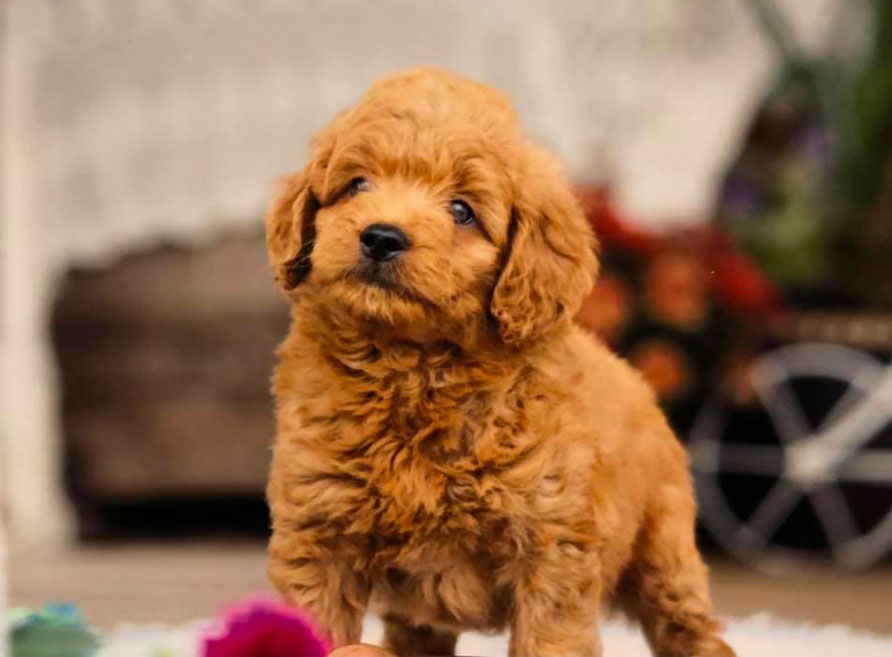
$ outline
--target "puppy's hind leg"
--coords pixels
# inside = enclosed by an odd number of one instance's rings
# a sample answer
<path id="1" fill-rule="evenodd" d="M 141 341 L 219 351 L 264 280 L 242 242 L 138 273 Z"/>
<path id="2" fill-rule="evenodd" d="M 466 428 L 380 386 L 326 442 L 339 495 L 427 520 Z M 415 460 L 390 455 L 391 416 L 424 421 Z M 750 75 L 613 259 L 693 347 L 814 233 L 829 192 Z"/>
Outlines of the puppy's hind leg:
<path id="1" fill-rule="evenodd" d="M 416 657 L 420 656 L 439 657 L 450 657 L 455 654 L 457 634 L 435 629 L 429 626 L 413 626 L 405 619 L 399 616 L 389 614 L 384 617 L 385 633 L 385 647 L 401 657 Z"/>
<path id="2" fill-rule="evenodd" d="M 624 577 L 619 592 L 624 610 L 639 620 L 654 655 L 658 657 L 734 657 L 734 653 L 719 636 L 720 625 L 713 615 L 706 568 L 696 547 L 694 534 L 695 508 L 689 485 L 666 485 L 658 494 L 639 537 L 635 558 Z"/>

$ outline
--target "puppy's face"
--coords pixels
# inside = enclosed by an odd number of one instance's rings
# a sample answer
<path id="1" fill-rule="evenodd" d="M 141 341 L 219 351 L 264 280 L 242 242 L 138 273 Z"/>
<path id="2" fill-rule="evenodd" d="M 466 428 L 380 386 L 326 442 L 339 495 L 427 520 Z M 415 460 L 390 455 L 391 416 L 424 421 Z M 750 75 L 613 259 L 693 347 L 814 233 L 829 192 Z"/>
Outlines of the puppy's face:
<path id="1" fill-rule="evenodd" d="M 475 334 L 497 324 L 499 335 L 508 342 L 527 340 L 574 314 L 591 284 L 594 267 L 592 244 L 585 220 L 549 158 L 524 141 L 514 112 L 501 93 L 445 72 L 419 71 L 395 76 L 375 85 L 356 107 L 340 115 L 317 139 L 307 169 L 289 179 L 285 193 L 273 205 L 268 216 L 268 246 L 279 281 L 296 296 L 309 295 L 318 303 L 361 320 L 386 325 L 399 336 L 418 340 L 454 338 L 458 332 Z"/>
<path id="2" fill-rule="evenodd" d="M 422 330 L 482 315 L 495 280 L 511 209 L 506 203 L 509 180 L 487 139 L 473 133 L 469 124 L 453 118 L 440 125 L 421 115 L 396 119 L 372 113 L 338 135 L 336 150 L 326 169 L 325 194 L 315 217 L 315 242 L 306 283 L 346 307 L 357 316 L 383 320 L 398 327 Z"/>

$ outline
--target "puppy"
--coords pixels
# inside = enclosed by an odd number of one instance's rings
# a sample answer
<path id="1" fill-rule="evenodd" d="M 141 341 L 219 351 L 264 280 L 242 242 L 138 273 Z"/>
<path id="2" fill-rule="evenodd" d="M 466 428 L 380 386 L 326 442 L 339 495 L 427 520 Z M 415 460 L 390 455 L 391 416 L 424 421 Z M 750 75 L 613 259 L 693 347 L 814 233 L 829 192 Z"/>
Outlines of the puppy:
<path id="1" fill-rule="evenodd" d="M 706 571 L 694 542 L 695 508 L 684 453 L 639 375 L 570 321 L 592 286 L 596 265 L 594 237 L 553 159 L 526 139 L 505 95 L 443 70 L 413 70 L 382 80 L 317 136 L 306 168 L 288 179 L 267 215 L 267 247 L 276 278 L 293 305 L 291 330 L 281 346 L 273 383 L 277 409 L 277 431 L 268 494 L 273 520 L 268 576 L 287 601 L 312 613 L 339 646 L 359 641 L 362 616 L 370 606 L 384 617 L 387 647 L 401 655 L 452 655 L 459 631 L 494 631 L 509 627 L 511 656 L 599 656 L 598 620 L 603 606 L 618 608 L 639 620 L 655 655 L 730 655 L 712 613 Z"/>

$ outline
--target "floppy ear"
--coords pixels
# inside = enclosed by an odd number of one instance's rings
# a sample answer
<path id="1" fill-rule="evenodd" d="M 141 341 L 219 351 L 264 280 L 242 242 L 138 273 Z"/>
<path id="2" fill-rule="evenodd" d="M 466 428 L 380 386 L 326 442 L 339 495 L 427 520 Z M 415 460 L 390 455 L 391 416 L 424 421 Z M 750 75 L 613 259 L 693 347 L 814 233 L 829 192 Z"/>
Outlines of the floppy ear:
<path id="1" fill-rule="evenodd" d="M 525 343 L 568 321 L 575 316 L 592 287 L 597 269 L 595 238 L 580 206 L 552 158 L 534 147 L 530 147 L 522 176 L 517 182 L 517 197 L 512 211 L 504 264 L 493 293 L 490 310 L 497 323 L 502 340 L 510 344 Z"/>
<path id="2" fill-rule="evenodd" d="M 349 116 L 349 109 L 337 114 L 330 124 L 314 137 L 311 144 L 309 162 L 301 172 L 287 176 L 282 180 L 280 192 L 267 209 L 265 222 L 267 251 L 276 279 L 286 292 L 295 288 L 309 275 L 311 267 L 311 255 L 315 238 L 315 218 L 321 203 L 312 190 L 311 181 L 321 186 L 336 144 L 336 137 Z"/>
<path id="3" fill-rule="evenodd" d="M 315 236 L 315 215 L 319 208 L 319 204 L 309 187 L 308 180 L 309 174 L 308 169 L 284 178 L 282 182 L 282 190 L 269 206 L 266 216 L 266 242 L 268 254 L 275 278 L 286 292 L 294 288 L 304 280 L 309 273 L 311 266 L 310 256 Z"/>

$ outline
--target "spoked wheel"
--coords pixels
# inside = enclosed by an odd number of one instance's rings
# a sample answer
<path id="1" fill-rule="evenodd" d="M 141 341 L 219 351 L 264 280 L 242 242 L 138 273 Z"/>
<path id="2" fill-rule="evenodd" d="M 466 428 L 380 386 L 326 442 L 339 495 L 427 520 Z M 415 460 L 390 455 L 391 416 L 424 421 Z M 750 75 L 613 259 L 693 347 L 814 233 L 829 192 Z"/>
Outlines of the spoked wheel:
<path id="1" fill-rule="evenodd" d="M 707 403 L 693 425 L 689 445 L 703 524 L 723 547 L 740 559 L 775 572 L 801 565 L 804 560 L 831 560 L 846 568 L 861 568 L 873 564 L 892 551 L 892 369 L 865 352 L 834 344 L 801 343 L 779 348 L 760 356 L 753 365 L 750 377 L 756 400 L 745 408 L 733 405 L 720 395 Z"/>

